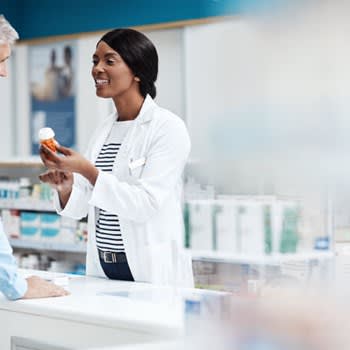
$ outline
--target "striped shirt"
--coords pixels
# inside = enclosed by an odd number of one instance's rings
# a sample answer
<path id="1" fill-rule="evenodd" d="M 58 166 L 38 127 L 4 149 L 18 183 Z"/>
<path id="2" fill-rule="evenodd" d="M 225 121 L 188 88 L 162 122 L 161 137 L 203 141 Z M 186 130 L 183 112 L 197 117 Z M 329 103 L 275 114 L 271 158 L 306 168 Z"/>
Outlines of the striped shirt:
<path id="1" fill-rule="evenodd" d="M 98 249 L 103 251 L 124 252 L 124 247 L 118 215 L 110 213 L 102 209 L 97 209 L 96 232 L 96 241 Z M 111 172 L 114 166 L 115 160 L 123 140 L 129 129 L 134 121 L 131 121 L 115 122 L 95 162 L 95 166 L 102 171 L 107 172 Z"/>

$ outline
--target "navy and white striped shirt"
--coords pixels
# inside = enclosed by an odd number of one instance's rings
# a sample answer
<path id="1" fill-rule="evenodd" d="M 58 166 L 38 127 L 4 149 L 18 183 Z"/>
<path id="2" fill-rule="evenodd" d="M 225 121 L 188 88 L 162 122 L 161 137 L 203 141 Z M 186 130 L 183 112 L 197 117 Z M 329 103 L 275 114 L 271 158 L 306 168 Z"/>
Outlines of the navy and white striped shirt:
<path id="1" fill-rule="evenodd" d="M 113 214 L 99 208 L 96 223 L 96 242 L 99 249 L 103 251 L 124 252 L 124 247 L 120 225 L 118 215 Z M 129 129 L 134 121 L 115 122 L 108 137 L 97 158 L 95 164 L 96 167 L 105 172 L 111 172 L 114 166 L 116 156 L 121 146 L 123 140 Z"/>

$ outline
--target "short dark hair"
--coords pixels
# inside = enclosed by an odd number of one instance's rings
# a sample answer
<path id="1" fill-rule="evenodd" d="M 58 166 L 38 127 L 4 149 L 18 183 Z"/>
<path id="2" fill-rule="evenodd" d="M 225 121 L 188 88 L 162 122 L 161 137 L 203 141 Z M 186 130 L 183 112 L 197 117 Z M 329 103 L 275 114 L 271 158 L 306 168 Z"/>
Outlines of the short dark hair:
<path id="1" fill-rule="evenodd" d="M 154 99 L 156 95 L 156 90 L 155 83 L 158 73 L 158 55 L 155 47 L 151 41 L 142 33 L 132 29 L 126 28 L 121 28 L 110 31 L 103 35 L 99 42 L 103 41 L 119 54 L 131 70 L 140 80 L 139 86 L 141 95 L 145 98 L 148 93 Z"/>

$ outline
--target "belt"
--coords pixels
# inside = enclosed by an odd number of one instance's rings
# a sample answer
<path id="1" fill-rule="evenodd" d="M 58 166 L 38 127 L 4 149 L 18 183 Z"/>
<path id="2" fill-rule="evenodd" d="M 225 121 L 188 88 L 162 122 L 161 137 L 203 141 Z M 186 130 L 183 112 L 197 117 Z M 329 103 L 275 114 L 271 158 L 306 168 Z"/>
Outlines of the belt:
<path id="1" fill-rule="evenodd" d="M 124 252 L 113 252 L 98 250 L 100 260 L 101 260 L 106 263 L 125 263 L 127 262 L 126 255 Z"/>

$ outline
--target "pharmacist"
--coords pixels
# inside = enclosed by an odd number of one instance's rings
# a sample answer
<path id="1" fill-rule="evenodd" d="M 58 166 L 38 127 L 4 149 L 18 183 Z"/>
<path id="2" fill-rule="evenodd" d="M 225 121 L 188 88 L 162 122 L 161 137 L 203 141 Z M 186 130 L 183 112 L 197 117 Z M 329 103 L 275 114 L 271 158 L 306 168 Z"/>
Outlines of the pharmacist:
<path id="1" fill-rule="evenodd" d="M 63 289 L 36 276 L 32 276 L 25 279 L 18 275 L 16 262 L 12 254 L 12 250 L 7 239 L 0 219 L 0 291 L 9 299 L 13 300 L 21 298 L 35 298 L 67 295 L 68 293 Z M 0 76 L 6 78 L 7 74 L 6 62 L 11 53 L 11 46 L 18 38 L 18 34 L 5 18 L 4 16 L 0 15 Z"/>
<path id="2" fill-rule="evenodd" d="M 49 170 L 40 176 L 41 181 L 48 183 L 57 190 L 56 206 L 59 214 L 78 219 L 88 216 L 87 275 L 107 276 L 111 279 L 148 282 L 162 285 L 193 286 L 192 266 L 190 256 L 183 250 L 183 224 L 181 202 L 181 177 L 190 149 L 190 141 L 185 125 L 181 119 L 169 111 L 158 106 L 153 99 L 156 95 L 155 83 L 158 72 L 158 54 L 153 44 L 143 33 L 130 29 L 116 29 L 104 35 L 97 45 L 93 58 L 92 76 L 95 82 L 97 96 L 104 98 L 112 98 L 117 111 L 104 120 L 91 139 L 85 158 L 73 150 L 61 146 L 57 148 L 65 157 L 59 156 L 46 147 L 41 145 L 40 153 L 42 160 Z"/>

